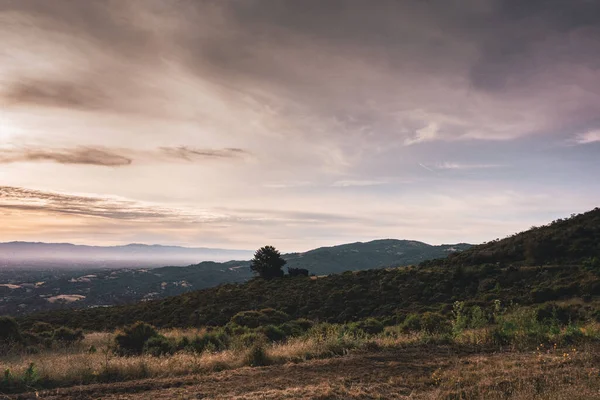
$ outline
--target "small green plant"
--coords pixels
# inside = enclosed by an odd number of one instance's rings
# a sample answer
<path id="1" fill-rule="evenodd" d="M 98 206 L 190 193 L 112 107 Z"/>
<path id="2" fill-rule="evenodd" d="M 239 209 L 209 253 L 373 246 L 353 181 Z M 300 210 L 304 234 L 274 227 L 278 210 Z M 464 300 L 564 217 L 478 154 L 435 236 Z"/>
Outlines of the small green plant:
<path id="1" fill-rule="evenodd" d="M 488 323 L 488 320 L 483 309 L 482 308 L 478 306 L 474 306 L 471 310 L 471 319 L 469 324 L 471 328 L 472 328 L 476 329 L 485 327 Z"/>
<path id="2" fill-rule="evenodd" d="M 582 263 L 583 268 L 592 271 L 600 271 L 600 258 L 598 257 L 591 257 L 584 259 Z"/>
<path id="3" fill-rule="evenodd" d="M 464 303 L 459 301 L 455 301 L 453 305 L 452 315 L 453 317 L 452 326 L 452 330 L 455 335 L 459 335 L 461 333 L 467 328 L 468 324 L 468 317 L 464 310 Z"/>
<path id="4" fill-rule="evenodd" d="M 37 370 L 34 363 L 30 363 L 28 367 L 25 371 L 23 377 L 23 383 L 28 386 L 32 386 L 36 384 L 39 378 L 37 371 Z"/>

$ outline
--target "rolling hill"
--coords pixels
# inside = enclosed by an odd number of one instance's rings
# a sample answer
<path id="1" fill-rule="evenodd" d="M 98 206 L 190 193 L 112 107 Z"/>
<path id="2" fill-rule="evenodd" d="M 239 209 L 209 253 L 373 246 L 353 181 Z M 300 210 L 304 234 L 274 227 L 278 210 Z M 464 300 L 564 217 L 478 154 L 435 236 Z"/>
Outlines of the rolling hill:
<path id="1" fill-rule="evenodd" d="M 600 257 L 600 208 L 596 208 L 588 212 L 580 214 L 574 214 L 567 218 L 558 219 L 546 225 L 538 227 L 533 227 L 525 232 L 521 232 L 501 240 L 497 239 L 480 245 L 474 246 L 464 252 L 451 254 L 447 258 L 423 262 L 423 265 L 443 265 L 447 266 L 468 265 L 488 263 L 530 265 L 577 263 L 596 257 Z"/>
<path id="2" fill-rule="evenodd" d="M 253 274 L 249 267 L 251 261 L 235 261 L 221 262 L 206 261 L 198 264 L 182 267 L 138 268 L 117 269 L 109 268 L 91 270 L 87 269 L 56 269 L 37 271 L 18 269 L 0 271 L 0 314 L 20 315 L 32 312 L 61 308 L 81 308 L 123 304 L 162 298 L 226 283 L 240 283 L 252 278 Z M 317 249 L 302 253 L 284 254 L 288 267 L 309 269 L 314 274 L 325 275 L 347 271 L 416 264 L 426 259 L 444 257 L 453 252 L 470 248 L 468 244 L 434 246 L 415 241 L 385 239 L 364 243 L 355 243 Z M 140 247 L 136 245 L 118 249 L 117 255 L 134 254 L 141 248 L 146 258 L 150 252 L 156 252 L 163 256 L 169 249 L 160 246 Z M 77 251 L 83 253 L 87 259 L 90 251 L 95 250 L 80 246 L 64 245 L 65 249 L 59 257 L 65 257 L 64 251 Z M 57 248 L 52 245 L 43 246 L 47 250 Z M 179 254 L 181 247 L 169 250 Z M 107 252 L 106 248 L 101 248 L 100 252 Z M 112 255 L 116 249 L 110 249 Z"/>
<path id="3" fill-rule="evenodd" d="M 505 304 L 540 305 L 548 302 L 569 301 L 569 318 L 575 319 L 582 315 L 600 319 L 598 300 L 600 293 L 600 267 L 597 237 L 600 227 L 597 210 L 555 222 L 547 226 L 526 231 L 506 239 L 474 247 L 449 259 L 423 263 L 418 267 L 378 269 L 348 272 L 324 277 L 287 277 L 269 280 L 254 279 L 244 284 L 229 284 L 159 300 L 119 307 L 77 311 L 62 311 L 30 316 L 23 320 L 24 325 L 39 320 L 58 325 L 66 324 L 89 329 L 111 329 L 140 320 L 162 327 L 218 325 L 226 324 L 232 316 L 239 312 L 270 307 L 287 313 L 294 318 L 307 318 L 320 321 L 345 322 L 374 316 L 383 319 L 402 318 L 412 312 L 436 311 L 447 314 L 452 310 L 452 305 L 456 300 L 489 307 L 495 299 Z M 517 243 L 544 243 L 548 241 L 559 244 L 552 257 L 561 263 L 542 265 L 527 260 L 526 251 L 512 250 Z M 465 264 L 466 260 L 474 260 L 472 264 Z M 484 259 L 476 257 L 485 253 Z"/>

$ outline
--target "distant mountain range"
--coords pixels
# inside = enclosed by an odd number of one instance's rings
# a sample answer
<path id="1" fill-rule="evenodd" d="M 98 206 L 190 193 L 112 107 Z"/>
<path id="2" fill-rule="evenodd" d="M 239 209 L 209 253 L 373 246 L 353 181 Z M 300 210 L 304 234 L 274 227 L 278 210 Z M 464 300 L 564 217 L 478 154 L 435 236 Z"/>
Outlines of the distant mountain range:
<path id="1" fill-rule="evenodd" d="M 247 259 L 253 256 L 253 252 L 249 250 L 236 250 L 209 248 L 191 248 L 175 246 L 132 244 L 121 246 L 96 246 L 76 245 L 68 243 L 13 242 L 0 243 L 0 267 L 59 268 L 101 268 L 106 267 L 119 268 L 130 267 L 128 268 L 156 267 L 168 265 L 177 265 L 181 266 L 193 264 L 203 261 L 226 261 L 234 259 Z"/>
<path id="2" fill-rule="evenodd" d="M 16 257 L 31 263 L 36 260 L 43 263 L 45 253 L 57 265 L 74 267 L 70 269 L 61 268 L 37 270 L 18 268 L 0 270 L 0 297 L 5 296 L 0 303 L 0 314 L 19 314 L 65 307 L 89 307 L 120 304 L 166 297 L 227 283 L 243 282 L 253 277 L 249 261 L 230 261 L 224 262 L 206 261 L 184 267 L 136 268 L 104 268 L 123 262 L 139 265 L 155 266 L 160 257 L 173 256 L 170 251 L 181 257 L 179 249 L 190 250 L 186 256 L 193 256 L 195 250 L 204 255 L 216 249 L 188 249 L 173 247 L 135 245 L 114 247 L 99 247 L 29 243 L 0 244 L 0 258 Z M 282 255 L 287 261 L 286 267 L 305 268 L 315 275 L 326 275 L 347 271 L 400 266 L 420 263 L 425 260 L 444 257 L 455 252 L 468 249 L 472 245 L 460 244 L 435 246 L 416 241 L 385 239 L 365 243 L 361 242 L 320 248 L 302 253 L 292 253 Z M 34 251 L 35 255 L 29 255 L 18 252 Z M 247 260 L 252 256 L 246 251 Z M 92 255 L 99 255 L 96 261 Z M 233 251 L 236 256 L 241 253 Z"/>

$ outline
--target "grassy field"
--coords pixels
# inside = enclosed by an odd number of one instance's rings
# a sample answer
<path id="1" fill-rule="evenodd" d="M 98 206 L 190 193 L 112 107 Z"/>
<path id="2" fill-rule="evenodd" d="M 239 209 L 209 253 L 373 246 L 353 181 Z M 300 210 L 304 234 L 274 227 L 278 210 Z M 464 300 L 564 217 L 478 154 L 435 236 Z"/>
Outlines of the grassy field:
<path id="1" fill-rule="evenodd" d="M 275 399 L 281 398 L 356 399 L 416 398 L 429 399 L 588 399 L 600 397 L 600 325 L 594 323 L 578 326 L 564 326 L 557 329 L 522 319 L 525 314 L 516 313 L 510 318 L 511 336 L 499 343 L 497 327 L 487 326 L 477 329 L 463 329 L 452 334 L 434 334 L 423 331 L 407 334 L 404 326 L 391 326 L 376 335 L 349 331 L 346 326 L 325 324 L 315 326 L 304 335 L 281 342 L 249 344 L 234 340 L 224 351 L 207 350 L 200 353 L 184 351 L 158 357 L 147 354 L 124 357 L 114 353 L 114 333 L 91 333 L 75 345 L 52 348 L 32 355 L 16 349 L 0 357 L 0 364 L 4 374 L 1 391 L 5 398 L 19 398 L 17 392 L 29 392 L 41 398 L 206 398 Z M 176 330 L 160 331 L 173 341 L 205 335 L 205 330 Z"/>

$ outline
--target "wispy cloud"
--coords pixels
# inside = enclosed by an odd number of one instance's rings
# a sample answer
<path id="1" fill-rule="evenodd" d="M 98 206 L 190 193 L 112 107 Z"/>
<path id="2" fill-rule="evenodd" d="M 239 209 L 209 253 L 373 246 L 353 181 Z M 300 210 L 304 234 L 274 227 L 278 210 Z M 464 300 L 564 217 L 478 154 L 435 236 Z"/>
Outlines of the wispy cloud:
<path id="1" fill-rule="evenodd" d="M 263 187 L 275 189 L 277 189 L 294 188 L 310 186 L 312 182 L 306 181 L 282 181 L 278 182 L 270 182 L 263 184 Z"/>
<path id="2" fill-rule="evenodd" d="M 235 148 L 215 149 L 190 148 L 185 146 L 175 147 L 161 147 L 155 150 L 115 149 L 100 147 L 92 147 L 82 146 L 80 147 L 55 149 L 51 148 L 31 147 L 10 148 L 0 149 L 0 164 L 23 162 L 53 162 L 63 164 L 71 164 L 90 165 L 110 167 L 118 167 L 131 165 L 134 161 L 149 162 L 172 162 L 176 161 L 191 162 L 214 159 L 239 159 L 250 156 L 250 153 L 242 149 Z"/>
<path id="3" fill-rule="evenodd" d="M 390 182 L 387 180 L 374 179 L 376 180 L 341 180 L 337 181 L 332 184 L 333 187 L 342 187 L 369 186 L 373 186 L 382 185 Z"/>
<path id="4" fill-rule="evenodd" d="M 107 197 L 82 196 L 35 190 L 17 187 L 0 186 L 0 209 L 9 210 L 32 211 L 41 211 L 47 213 L 66 214 L 87 217 L 100 217 L 119 220 L 169 219 L 175 216 L 181 217 L 180 213 L 164 208 L 144 204 L 130 200 Z"/>
<path id="5" fill-rule="evenodd" d="M 579 135 L 574 139 L 575 143 L 580 144 L 587 144 L 589 143 L 600 142 L 600 130 L 593 130 Z"/>
<path id="6" fill-rule="evenodd" d="M 132 158 L 111 150 L 103 148 L 82 147 L 67 149 L 20 148 L 14 149 L 0 149 L 0 164 L 23 162 L 54 162 L 62 164 L 80 164 L 85 165 L 108 166 L 112 167 L 129 165 L 133 162 Z"/>
<path id="7" fill-rule="evenodd" d="M 408 146 L 420 143 L 429 142 L 433 141 L 439 138 L 438 132 L 439 130 L 439 125 L 433 121 L 426 126 L 420 129 L 416 130 L 415 135 L 404 140 L 404 145 Z"/>
<path id="8" fill-rule="evenodd" d="M 236 148 L 214 149 L 208 149 L 192 148 L 184 146 L 178 147 L 161 147 L 160 150 L 163 154 L 169 158 L 187 161 L 193 161 L 201 159 L 220 158 L 226 158 L 230 159 L 248 157 L 250 153 L 242 149 Z"/>
<path id="9" fill-rule="evenodd" d="M 504 167 L 504 165 L 498 164 L 467 164 L 452 162 L 444 162 L 434 165 L 432 168 L 440 170 L 461 170 L 482 169 L 499 168 Z"/>

